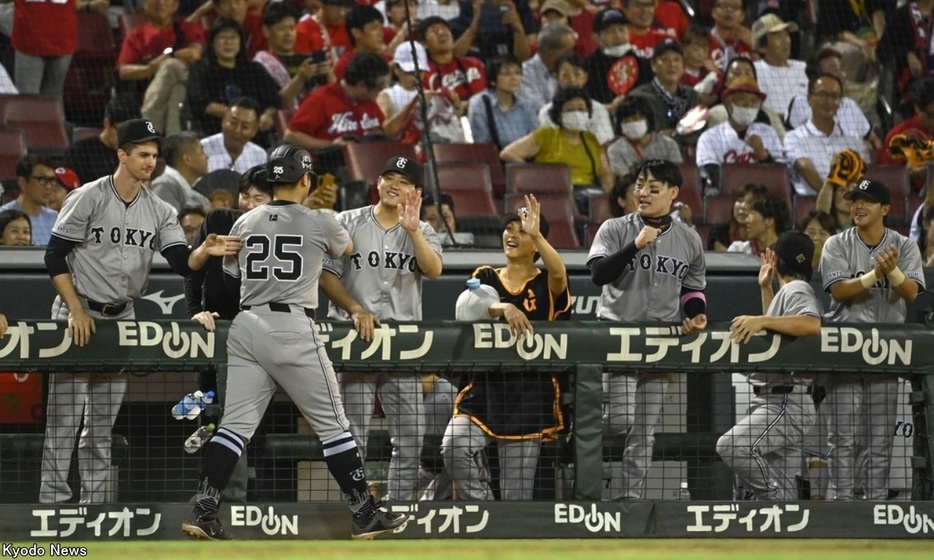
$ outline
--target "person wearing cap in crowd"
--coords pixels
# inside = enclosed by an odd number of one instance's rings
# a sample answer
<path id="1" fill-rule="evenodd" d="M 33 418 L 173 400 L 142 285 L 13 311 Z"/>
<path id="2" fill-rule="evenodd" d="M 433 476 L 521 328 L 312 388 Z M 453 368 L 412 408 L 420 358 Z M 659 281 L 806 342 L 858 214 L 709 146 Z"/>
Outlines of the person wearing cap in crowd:
<path id="1" fill-rule="evenodd" d="M 379 55 L 365 52 L 356 54 L 350 62 L 343 79 L 319 88 L 307 96 L 289 122 L 284 136 L 285 140 L 309 150 L 338 146 L 350 141 L 357 141 L 368 135 L 378 134 L 393 137 L 401 130 L 405 120 L 401 115 L 384 123 L 385 116 L 375 101 L 380 92 L 389 86 L 389 66 Z"/>
<path id="2" fill-rule="evenodd" d="M 428 58 L 424 46 L 416 41 L 407 41 L 396 47 L 391 67 L 395 79 L 392 85 L 382 90 L 375 100 L 384 115 L 384 126 L 391 119 L 403 118 L 406 122 L 399 134 L 402 140 L 407 143 L 417 143 L 420 138 L 424 125 L 419 111 L 415 111 L 419 101 L 416 86 L 418 81 L 428 70 Z M 430 98 L 432 92 L 426 92 L 426 99 Z"/>
<path id="3" fill-rule="evenodd" d="M 658 3 L 657 0 L 622 0 L 621 9 L 628 19 L 628 33 L 629 41 L 636 55 L 648 59 L 653 57 L 655 46 L 666 39 L 678 39 L 675 30 L 664 27 L 659 23 L 655 16 L 655 10 Z"/>
<path id="4" fill-rule="evenodd" d="M 728 120 L 706 130 L 700 135 L 697 145 L 696 163 L 713 188 L 719 189 L 720 181 L 720 169 L 723 164 L 740 164 L 773 163 L 784 159 L 783 147 L 776 131 L 769 125 L 756 120 L 762 104 L 767 97 L 759 88 L 754 78 L 747 76 L 741 76 L 734 79 L 723 93 L 722 98 L 728 114 Z"/>
<path id="5" fill-rule="evenodd" d="M 823 245 L 820 268 L 824 288 L 831 296 L 829 313 L 824 318 L 829 323 L 905 323 L 907 305 L 926 289 L 920 250 L 914 242 L 883 224 L 892 204 L 889 189 L 881 182 L 863 178 L 843 196 L 851 202 L 850 213 L 854 226 L 830 237 Z M 830 413 L 827 440 L 831 495 L 838 500 L 854 500 L 857 481 L 862 481 L 863 498 L 872 501 L 888 500 L 889 488 L 888 476 L 891 464 L 899 385 L 897 375 L 868 373 L 835 373 L 825 378 L 826 398 L 822 404 Z"/>
<path id="6" fill-rule="evenodd" d="M 48 244 L 58 213 L 54 210 L 48 207 L 53 197 L 58 181 L 55 171 L 56 164 L 48 157 L 40 154 L 27 154 L 20 159 L 16 166 L 17 185 L 19 190 L 19 194 L 16 199 L 0 206 L 0 211 L 9 210 L 15 210 L 25 213 L 31 221 L 32 233 L 32 244 L 38 246 L 44 246 Z"/>
<path id="7" fill-rule="evenodd" d="M 287 144 L 274 149 L 265 168 L 265 180 L 272 188 L 274 200 L 243 215 L 232 225 L 231 236 L 242 240 L 246 250 L 224 259 L 223 270 L 231 283 L 240 284 L 240 311 L 231 324 L 227 340 L 228 378 L 224 413 L 217 431 L 204 447 L 198 489 L 190 517 L 181 525 L 182 531 L 194 537 L 213 540 L 230 540 L 217 515 L 222 496 L 247 443 L 251 440 L 277 388 L 284 390 L 320 439 L 326 464 L 352 514 L 352 538 L 369 539 L 404 528 L 409 516 L 384 512 L 369 494 L 362 456 L 351 435 L 351 426 L 344 413 L 336 375 L 315 327 L 315 310 L 318 306 L 318 283 L 324 260 L 351 254 L 356 249 L 347 232 L 329 213 L 312 210 L 302 205 L 316 180 L 309 151 Z M 274 253 L 269 249 L 273 238 L 277 241 Z M 279 266 L 286 261 L 293 266 Z"/>
<path id="8" fill-rule="evenodd" d="M 263 9 L 262 18 L 264 32 L 268 40 L 268 49 L 257 52 L 253 60 L 261 64 L 279 88 L 279 96 L 283 109 L 288 117 L 292 115 L 303 98 L 316 87 L 323 85 L 334 80 L 331 75 L 332 63 L 328 56 L 319 56 L 320 60 L 315 58 L 310 53 L 296 51 L 296 25 L 302 14 L 295 6 L 286 2 L 268 2 Z"/>
<path id="9" fill-rule="evenodd" d="M 328 316 L 335 320 L 373 321 L 377 324 L 388 321 L 422 321 L 422 278 L 439 278 L 443 268 L 441 240 L 429 223 L 420 221 L 422 167 L 408 157 L 391 157 L 381 171 L 377 185 L 379 201 L 375 204 L 339 213 L 336 220 L 349 232 L 354 249 L 343 257 L 325 258 L 322 283 L 331 282 L 330 274 L 346 287 L 348 297 L 361 305 L 368 313 L 360 319 L 345 312 L 353 304 L 342 298 L 332 298 Z M 361 453 L 365 452 L 376 393 L 380 396 L 393 446 L 388 476 L 388 496 L 390 500 L 411 501 L 416 499 L 420 459 L 424 433 L 421 381 L 418 374 L 341 372 L 341 390 L 351 429 Z"/>
<path id="10" fill-rule="evenodd" d="M 334 62 L 353 48 L 345 24 L 346 13 L 356 4 L 354 0 L 322 0 L 318 12 L 308 17 L 301 18 L 296 27 L 296 51 L 305 53 L 327 52 Z"/>
<path id="11" fill-rule="evenodd" d="M 718 439 L 716 448 L 720 457 L 755 495 L 758 500 L 798 500 L 798 491 L 795 477 L 802 461 L 804 439 L 814 422 L 816 412 L 811 394 L 812 377 L 798 373 L 767 373 L 755 372 L 747 374 L 747 380 L 752 387 L 754 395 L 745 418 Z M 731 339 L 746 344 L 760 332 L 766 330 L 795 337 L 820 335 L 822 305 L 810 284 L 815 245 L 807 235 L 796 231 L 785 231 L 762 256 L 758 281 L 761 293 L 762 315 L 745 315 L 734 317 L 730 327 Z M 773 281 L 777 281 L 780 290 L 774 292 Z"/>
<path id="12" fill-rule="evenodd" d="M 562 385 L 561 376 L 535 371 L 505 374 L 501 371 L 471 372 L 466 385 L 455 401 L 454 415 L 449 422 L 442 441 L 442 454 L 446 469 L 452 479 L 454 500 L 492 500 L 488 486 L 481 475 L 483 451 L 489 443 L 497 442 L 500 467 L 500 495 L 503 500 L 532 500 L 541 443 L 553 440 L 567 427 L 561 401 Z M 547 241 L 549 226 L 534 195 L 525 195 L 525 206 L 502 216 L 502 240 L 506 261 L 506 267 L 480 266 L 470 276 L 494 288 L 499 295 L 499 302 L 484 310 L 490 319 L 504 319 L 516 339 L 533 336 L 533 321 L 569 320 L 571 312 L 571 299 L 566 267 L 560 255 Z M 540 256 L 545 270 L 534 266 Z"/>
<path id="13" fill-rule="evenodd" d="M 593 33 L 597 36 L 600 48 L 594 51 L 587 59 L 589 78 L 587 85 L 587 92 L 593 100 L 607 105 L 612 114 L 615 108 L 630 91 L 640 85 L 649 83 L 652 79 L 652 70 L 649 60 L 638 56 L 633 52 L 628 36 L 628 19 L 623 12 L 615 8 L 606 8 L 597 13 L 594 20 Z"/>
<path id="14" fill-rule="evenodd" d="M 185 207 L 206 208 L 209 204 L 208 198 L 192 187 L 200 178 L 208 173 L 208 159 L 198 134 L 190 131 L 173 134 L 168 137 L 160 155 L 166 161 L 166 166 L 162 174 L 152 181 L 151 191 L 178 211 Z"/>
<path id="15" fill-rule="evenodd" d="M 78 140 L 71 144 L 64 154 L 65 165 L 74 170 L 82 184 L 112 173 L 120 163 L 117 156 L 118 142 L 117 131 L 122 122 L 141 117 L 139 102 L 135 94 L 120 94 L 111 98 L 105 106 L 101 131 L 98 135 Z"/>
<path id="16" fill-rule="evenodd" d="M 490 88 L 473 97 L 469 102 L 468 115 L 473 141 L 477 143 L 493 143 L 500 149 L 535 130 L 539 125 L 536 109 L 531 102 L 517 95 L 521 85 L 522 75 L 522 67 L 515 57 L 508 55 L 492 61 L 487 65 Z"/>
<path id="17" fill-rule="evenodd" d="M 451 26 L 447 21 L 437 17 L 429 17 L 420 22 L 417 29 L 417 35 L 425 47 L 429 60 L 429 70 L 424 79 L 425 89 L 450 97 L 461 115 L 466 112 L 469 99 L 487 88 L 486 68 L 483 62 L 473 57 L 458 56 Z"/>
<path id="18" fill-rule="evenodd" d="M 539 110 L 550 102 L 559 86 L 557 77 L 558 67 L 558 61 L 573 52 L 577 35 L 570 27 L 564 24 L 553 23 L 543 26 L 537 36 L 538 48 L 534 56 L 522 63 L 522 78 L 520 90 L 517 96 L 528 100 Z"/>
<path id="19" fill-rule="evenodd" d="M 764 102 L 784 119 L 788 115 L 790 103 L 795 96 L 807 94 L 808 77 L 805 71 L 806 63 L 800 60 L 791 59 L 791 33 L 799 31 L 795 22 L 784 22 L 776 14 L 768 13 L 758 18 L 752 25 L 751 32 L 757 50 L 761 57 L 755 64 L 758 83 L 767 97 Z"/>
<path id="20" fill-rule="evenodd" d="M 134 301 L 143 295 L 147 286 L 154 252 L 159 251 L 177 274 L 184 276 L 191 272 L 187 264 L 189 249 L 174 209 L 144 187 L 153 172 L 163 139 L 151 121 L 131 118 L 118 128 L 118 156 L 120 163 L 115 172 L 81 186 L 67 197 L 55 223 L 45 256 L 47 269 L 58 294 L 52 306 L 52 319 L 67 321 L 73 344 L 82 347 L 88 344 L 95 329 L 95 320 L 134 320 Z M 79 425 L 84 421 L 78 446 L 78 467 L 81 483 L 79 503 L 103 503 L 116 498 L 108 491 L 111 468 L 112 428 L 128 385 L 124 373 L 51 373 L 43 451 L 39 502 L 49 504 L 66 502 L 73 496 L 68 481 L 68 473 Z M 239 242 L 216 236 L 205 239 L 203 251 L 215 255 L 233 254 L 239 249 Z"/>
<path id="21" fill-rule="evenodd" d="M 55 174 L 57 179 L 57 183 L 53 189 L 53 194 L 47 206 L 51 209 L 57 212 L 61 210 L 64 200 L 68 193 L 81 186 L 81 182 L 77 174 L 71 168 L 60 166 L 55 168 Z"/>
<path id="22" fill-rule="evenodd" d="M 855 151 L 865 161 L 870 161 L 868 150 L 861 137 L 849 135 L 837 123 L 836 118 L 843 94 L 843 84 L 838 77 L 830 74 L 821 74 L 808 81 L 808 101 L 812 111 L 811 117 L 806 124 L 788 132 L 784 139 L 785 157 L 792 172 L 792 184 L 796 193 L 803 196 L 813 196 L 817 194 L 829 172 L 833 155 L 847 149 Z"/>
<path id="23" fill-rule="evenodd" d="M 684 55 L 680 44 L 671 39 L 666 39 L 655 46 L 651 66 L 654 76 L 651 82 L 639 86 L 631 91 L 631 95 L 646 97 L 652 110 L 655 124 L 655 131 L 674 137 L 681 145 L 695 145 L 700 135 L 700 129 L 683 134 L 676 132 L 676 125 L 693 108 L 700 105 L 700 96 L 693 88 L 683 85 L 680 80 L 684 72 Z"/>

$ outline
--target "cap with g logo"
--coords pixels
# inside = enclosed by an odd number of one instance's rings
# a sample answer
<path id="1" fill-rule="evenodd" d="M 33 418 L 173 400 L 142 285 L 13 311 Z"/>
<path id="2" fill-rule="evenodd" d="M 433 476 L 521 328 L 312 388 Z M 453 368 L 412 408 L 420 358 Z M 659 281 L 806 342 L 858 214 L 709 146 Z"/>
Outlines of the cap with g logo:
<path id="1" fill-rule="evenodd" d="M 275 149 L 270 156 L 266 166 L 266 179 L 269 184 L 292 184 L 297 182 L 307 173 L 314 175 L 312 157 L 308 151 L 297 146 L 286 144 Z"/>
<path id="2" fill-rule="evenodd" d="M 394 156 L 387 161 L 380 173 L 380 177 L 390 172 L 397 172 L 407 177 L 417 187 L 422 185 L 422 169 L 420 165 L 411 158 L 403 156 Z"/>
<path id="3" fill-rule="evenodd" d="M 809 280 L 812 275 L 812 262 L 815 250 L 815 246 L 813 240 L 805 234 L 797 231 L 790 230 L 782 233 L 771 248 L 780 260 L 785 263 L 787 270 L 802 275 Z"/>
<path id="4" fill-rule="evenodd" d="M 159 143 L 160 147 L 164 143 L 165 139 L 157 130 L 151 121 L 144 119 L 132 119 L 124 122 L 118 127 L 118 145 L 122 147 L 129 143 L 138 144 L 151 141 L 155 141 Z"/>
<path id="5" fill-rule="evenodd" d="M 887 187 L 882 183 L 878 181 L 870 179 L 864 179 L 858 183 L 850 190 L 843 195 L 844 199 L 852 201 L 859 197 L 865 198 L 874 202 L 878 202 L 884 205 L 890 205 L 890 193 Z"/>

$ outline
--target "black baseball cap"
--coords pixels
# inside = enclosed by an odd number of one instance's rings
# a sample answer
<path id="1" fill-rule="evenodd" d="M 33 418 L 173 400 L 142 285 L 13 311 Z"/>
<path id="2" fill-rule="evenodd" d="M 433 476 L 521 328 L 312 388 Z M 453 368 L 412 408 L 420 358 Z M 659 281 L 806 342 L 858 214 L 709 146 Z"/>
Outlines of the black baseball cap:
<path id="1" fill-rule="evenodd" d="M 129 143 L 139 144 L 150 141 L 156 141 L 161 148 L 166 139 L 156 130 L 154 125 L 150 120 L 141 119 L 132 119 L 122 122 L 118 129 L 118 146 L 121 147 Z"/>
<path id="2" fill-rule="evenodd" d="M 394 156 L 388 160 L 380 172 L 380 177 L 389 172 L 397 172 L 407 177 L 414 183 L 416 187 L 420 187 L 422 183 L 423 172 L 421 166 L 411 158 L 406 156 Z"/>
<path id="3" fill-rule="evenodd" d="M 515 212 L 508 212 L 503 215 L 501 219 L 501 223 L 504 230 L 512 221 L 519 221 L 521 224 L 521 219 L 520 214 L 527 215 L 528 211 L 527 207 L 521 207 Z M 549 228 L 549 224 L 544 214 L 540 213 L 540 221 L 539 228 L 544 238 L 548 238 Z"/>
<path id="4" fill-rule="evenodd" d="M 882 183 L 878 181 L 870 179 L 863 179 L 850 190 L 843 194 L 843 198 L 850 201 L 854 200 L 858 197 L 863 197 L 875 202 L 878 202 L 884 205 L 890 205 L 891 202 L 889 189 Z"/>
<path id="5" fill-rule="evenodd" d="M 315 176 L 311 155 L 307 150 L 291 144 L 285 144 L 276 148 L 270 155 L 266 165 L 266 181 L 270 184 L 276 185 L 297 183 L 307 172 Z"/>
<path id="6" fill-rule="evenodd" d="M 655 46 L 652 58 L 654 60 L 658 58 L 662 55 L 668 52 L 675 52 L 684 57 L 683 47 L 675 40 L 670 38 L 666 38 Z"/>
<path id="7" fill-rule="evenodd" d="M 629 23 L 627 16 L 620 10 L 615 8 L 607 8 L 602 10 L 595 15 L 593 26 L 593 33 L 599 33 L 613 24 L 626 25 Z"/>
<path id="8" fill-rule="evenodd" d="M 780 260 L 785 263 L 786 269 L 791 272 L 803 275 L 809 281 L 812 275 L 812 262 L 815 251 L 814 241 L 804 233 L 790 230 L 780 234 L 778 239 L 771 248 Z"/>

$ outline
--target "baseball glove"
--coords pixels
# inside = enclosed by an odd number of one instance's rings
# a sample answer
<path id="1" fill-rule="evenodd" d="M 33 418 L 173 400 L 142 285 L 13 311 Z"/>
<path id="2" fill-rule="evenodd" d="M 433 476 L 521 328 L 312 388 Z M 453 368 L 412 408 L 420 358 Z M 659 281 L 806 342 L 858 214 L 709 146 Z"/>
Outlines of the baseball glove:
<path id="1" fill-rule="evenodd" d="M 839 186 L 846 186 L 861 179 L 866 170 L 866 165 L 864 161 L 858 153 L 851 149 L 846 149 L 834 155 L 832 160 L 830 172 L 827 178 L 828 181 Z"/>
<path id="2" fill-rule="evenodd" d="M 919 167 L 929 162 L 934 161 L 934 142 L 910 137 L 906 135 L 900 134 L 893 137 L 888 148 L 889 153 L 895 158 L 906 161 L 910 167 L 914 168 Z"/>

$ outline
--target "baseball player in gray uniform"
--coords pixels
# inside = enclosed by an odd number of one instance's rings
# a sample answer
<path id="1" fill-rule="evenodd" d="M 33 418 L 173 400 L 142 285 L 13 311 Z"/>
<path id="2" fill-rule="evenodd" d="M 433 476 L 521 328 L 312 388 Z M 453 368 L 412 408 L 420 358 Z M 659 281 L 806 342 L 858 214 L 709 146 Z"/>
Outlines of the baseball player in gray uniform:
<path id="1" fill-rule="evenodd" d="M 422 319 L 422 277 L 437 278 L 442 273 L 441 243 L 438 235 L 428 223 L 420 221 L 422 170 L 417 163 L 406 157 L 391 157 L 385 165 L 378 180 L 379 200 L 377 204 L 340 213 L 336 219 L 349 233 L 355 248 L 353 252 L 338 259 L 325 259 L 324 269 L 340 278 L 350 296 L 380 320 L 418 321 Z M 351 430 L 362 453 L 365 449 L 377 390 L 386 416 L 393 449 L 389 470 L 388 495 L 390 500 L 413 501 L 417 494 L 420 458 L 425 427 L 421 382 L 417 374 L 382 374 L 341 372 L 341 385 Z M 347 320 L 346 305 L 331 303 L 328 316 L 338 320 Z"/>
<path id="2" fill-rule="evenodd" d="M 324 255 L 334 258 L 353 253 L 355 247 L 347 232 L 329 214 L 304 207 L 301 203 L 308 195 L 314 177 L 311 156 L 306 150 L 285 144 L 272 152 L 265 171 L 274 193 L 273 201 L 238 218 L 230 233 L 242 240 L 243 249 L 238 256 L 225 258 L 223 271 L 240 284 L 241 311 L 232 322 L 228 336 L 228 384 L 225 411 L 217 432 L 205 446 L 196 503 L 190 519 L 182 524 L 183 532 L 202 539 L 225 540 L 230 538 L 217 518 L 220 497 L 247 442 L 252 437 L 278 385 L 291 398 L 321 440 L 328 469 L 337 482 L 351 510 L 353 519 L 352 538 L 368 539 L 404 528 L 408 516 L 383 512 L 369 495 L 362 461 L 345 415 L 336 376 L 315 326 L 315 310 L 318 303 L 318 285 Z"/>
<path id="3" fill-rule="evenodd" d="M 603 287 L 596 315 L 599 320 L 624 322 L 653 321 L 681 322 L 683 335 L 706 329 L 706 269 L 703 245 L 696 231 L 670 217 L 671 207 L 679 193 L 683 178 L 677 165 L 667 161 L 651 159 L 643 162 L 639 168 L 635 188 L 637 212 L 607 221 L 602 224 L 591 247 L 587 262 L 594 283 Z M 659 421 L 670 374 L 650 373 L 609 373 L 604 375 L 604 390 L 610 394 L 604 413 L 604 425 L 609 434 L 623 434 L 628 430 L 623 457 L 621 480 L 612 480 L 613 497 L 619 499 L 640 499 L 643 494 L 645 479 L 651 461 L 655 429 Z"/>
<path id="4" fill-rule="evenodd" d="M 824 287 L 831 295 L 831 307 L 825 319 L 830 322 L 873 323 L 900 323 L 905 321 L 907 304 L 915 299 L 925 288 L 920 251 L 914 242 L 883 225 L 890 208 L 890 192 L 884 184 L 873 180 L 862 180 L 843 196 L 851 202 L 850 213 L 854 227 L 832 236 L 824 243 L 820 264 Z M 830 475 L 830 494 L 838 500 L 853 500 L 858 480 L 862 481 L 865 499 L 884 500 L 888 494 L 888 477 L 894 440 L 897 400 L 897 376 L 883 374 L 835 374 L 827 377 L 827 396 L 822 406 L 829 407 L 828 452 Z"/>
<path id="5" fill-rule="evenodd" d="M 118 129 L 118 167 L 115 173 L 84 185 L 68 195 L 55 223 L 45 257 L 46 265 L 58 295 L 52 305 L 52 319 L 67 320 L 74 344 L 85 346 L 95 329 L 95 319 L 134 319 L 134 299 L 145 293 L 154 252 L 162 252 L 174 271 L 181 275 L 189 274 L 187 243 L 174 209 L 142 186 L 155 167 L 161 140 L 152 123 L 141 118 L 124 122 Z M 126 391 L 126 378 L 120 374 L 90 373 L 51 373 L 41 475 L 40 503 L 57 503 L 69 500 L 72 494 L 67 477 L 77 429 L 83 418 L 83 428 L 78 446 L 78 468 L 81 480 L 80 503 L 99 503 L 107 500 L 107 482 L 110 470 L 112 428 Z M 235 242 L 213 235 L 204 245 L 209 254 L 222 255 L 239 248 Z"/>
<path id="6" fill-rule="evenodd" d="M 795 475 L 803 460 L 802 451 L 804 436 L 813 424 L 816 413 L 810 391 L 811 378 L 794 373 L 754 373 L 746 375 L 754 393 L 747 416 L 718 440 L 717 451 L 721 458 L 748 486 L 759 500 L 797 500 Z M 812 261 L 815 248 L 814 243 L 806 234 L 787 230 L 781 234 L 775 244 L 763 254 L 758 279 L 761 291 L 763 315 L 735 317 L 731 325 L 731 336 L 736 342 L 746 343 L 757 333 L 766 329 L 790 336 L 819 336 L 821 326 L 822 306 L 809 282 L 812 275 Z M 777 277 L 779 292 L 774 292 L 772 282 Z"/>

